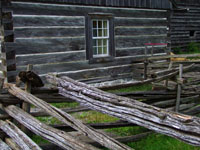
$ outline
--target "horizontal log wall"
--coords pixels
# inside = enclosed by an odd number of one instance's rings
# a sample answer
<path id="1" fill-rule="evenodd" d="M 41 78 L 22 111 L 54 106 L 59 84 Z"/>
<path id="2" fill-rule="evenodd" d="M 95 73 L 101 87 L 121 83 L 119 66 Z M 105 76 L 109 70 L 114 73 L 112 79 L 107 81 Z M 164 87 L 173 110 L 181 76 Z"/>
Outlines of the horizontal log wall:
<path id="1" fill-rule="evenodd" d="M 8 50 L 16 50 L 17 70 L 25 70 L 27 64 L 33 64 L 35 72 L 41 75 L 52 72 L 56 72 L 62 75 L 68 75 L 73 78 L 79 80 L 90 80 L 106 78 L 109 80 L 117 77 L 130 77 L 134 76 L 134 72 L 138 72 L 140 68 L 132 63 L 137 60 L 135 55 L 139 55 L 144 54 L 144 43 L 166 43 L 167 37 L 167 19 L 168 12 L 165 10 L 145 9 L 127 8 L 102 7 L 96 6 L 67 5 L 65 4 L 51 4 L 24 2 L 13 2 L 13 8 L 14 29 L 15 37 L 15 44 L 7 45 Z M 108 13 L 112 13 L 114 16 L 115 32 L 115 40 L 116 58 L 112 61 L 100 63 L 89 64 L 86 58 L 85 27 L 85 16 L 89 13 L 95 13 L 93 12 Z M 156 46 L 154 51 L 161 50 L 163 53 L 165 50 L 165 46 Z M 141 77 L 141 68 L 140 72 L 136 74 Z"/>
<path id="2" fill-rule="evenodd" d="M 2 35 L 2 36 L 0 40 L 0 50 L 2 55 L 1 56 L 1 66 L 0 68 L 1 72 L 1 76 L 6 77 L 6 81 L 10 82 L 14 82 L 15 81 L 16 73 L 16 65 L 15 50 L 11 50 L 6 48 L 7 44 L 15 42 L 14 41 L 13 22 L 12 10 L 11 9 L 12 6 L 10 2 L 11 1 L 3 0 L 0 3 L 0 17 L 1 27 L 0 31 Z"/>
<path id="3" fill-rule="evenodd" d="M 187 46 L 191 43 L 193 43 L 200 42 L 200 27 L 199 29 L 200 23 L 200 3 L 196 1 L 178 1 L 179 3 L 178 4 L 179 8 L 188 9 L 186 10 L 178 11 L 174 11 L 171 20 L 171 32 L 172 48 L 180 47 L 181 48 L 187 49 Z"/>
<path id="4" fill-rule="evenodd" d="M 50 3 L 65 4 L 82 5 L 87 5 L 100 6 L 104 6 L 121 7 L 131 7 L 148 8 L 166 9 L 167 9 L 171 8 L 171 4 L 169 0 L 134 0 L 11 0 L 13 1 L 17 1 L 34 2 Z"/>

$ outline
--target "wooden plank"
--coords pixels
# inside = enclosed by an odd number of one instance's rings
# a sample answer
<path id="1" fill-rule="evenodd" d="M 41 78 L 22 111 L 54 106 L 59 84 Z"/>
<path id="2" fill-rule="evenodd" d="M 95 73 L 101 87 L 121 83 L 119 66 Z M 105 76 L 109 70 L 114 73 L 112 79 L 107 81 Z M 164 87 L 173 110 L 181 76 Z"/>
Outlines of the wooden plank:
<path id="1" fill-rule="evenodd" d="M 9 146 L 0 139 L 0 144 L 1 150 L 12 150 Z"/>
<path id="2" fill-rule="evenodd" d="M 7 112 L 9 114 L 22 124 L 38 135 L 59 146 L 66 150 L 78 150 L 76 149 L 85 150 L 98 150 L 98 149 L 92 146 L 82 142 L 78 140 L 66 133 L 66 132 L 55 129 L 42 123 L 36 119 L 19 108 L 13 105 L 11 105 L 5 108 L 5 109 Z"/>
<path id="3" fill-rule="evenodd" d="M 140 57 L 143 57 L 144 53 L 144 51 L 145 47 L 122 47 L 124 48 L 120 48 L 116 49 L 116 57 L 129 56 L 136 56 L 136 54 L 139 58 L 139 55 L 143 55 Z M 155 46 L 154 49 L 154 54 L 161 53 L 163 53 L 163 55 L 166 51 L 166 46 Z M 147 54 L 151 53 L 150 52 L 150 47 L 147 47 Z"/>
<path id="4" fill-rule="evenodd" d="M 79 4 L 84 5 L 88 5 L 105 6 L 113 6 L 117 7 L 115 6 L 122 7 L 128 7 L 133 6 L 131 7 L 136 7 L 136 1 L 139 1 L 137 0 L 111 0 L 108 2 L 105 1 L 107 0 L 75 0 L 77 1 L 69 0 L 45 0 L 47 1 L 41 0 L 35 0 L 34 2 L 49 3 L 56 4 L 73 4 L 77 5 Z M 163 8 L 167 9 L 165 8 L 170 8 L 170 4 L 168 0 L 161 0 L 166 2 L 165 3 L 164 7 L 160 7 L 162 6 L 158 5 L 158 8 Z M 145 8 L 151 8 L 150 6 L 152 5 L 146 5 L 146 3 L 143 3 L 147 1 L 145 0 L 139 0 L 143 2 L 142 5 L 138 5 L 138 7 L 141 6 Z M 32 2 L 34 1 L 30 0 L 26 0 L 25 2 Z M 12 0 L 15 1 L 21 1 L 21 2 L 25 0 Z M 135 3 L 135 4 L 130 2 L 134 1 Z M 156 0 L 154 3 L 157 2 Z"/>
<path id="5" fill-rule="evenodd" d="M 37 145 L 26 135 L 17 127 L 11 122 L 7 120 L 8 121 L 2 121 L 1 119 L 0 124 L 0 128 L 13 139 L 22 150 L 33 150 L 31 149 L 37 150 L 41 150 L 41 148 Z"/>
<path id="6" fill-rule="evenodd" d="M 10 138 L 5 138 L 5 142 L 10 146 L 12 150 L 20 150 L 20 147 Z"/>
<path id="7" fill-rule="evenodd" d="M 122 35 L 120 36 L 126 35 L 130 36 L 131 35 L 154 35 L 167 34 L 167 31 L 166 27 L 138 27 L 140 28 L 136 27 L 128 26 L 129 27 L 119 26 L 121 27 L 116 27 L 115 29 L 115 33 L 116 37 L 118 35 Z"/>
<path id="8" fill-rule="evenodd" d="M 129 64 L 131 65 L 127 64 L 129 65 L 123 65 L 107 67 L 98 68 L 83 70 L 72 71 L 66 72 L 61 72 L 57 74 L 60 76 L 68 76 L 76 80 L 87 79 L 89 79 L 97 77 L 107 77 L 105 76 L 116 77 L 124 73 L 129 73 L 138 72 L 139 74 L 139 69 L 136 69 L 141 65 Z"/>
<path id="9" fill-rule="evenodd" d="M 120 8 L 105 7 L 87 6 L 77 6 L 67 5 L 49 4 L 33 3 L 13 2 L 13 8 L 14 14 L 18 14 L 37 15 L 42 15 L 40 14 L 47 15 L 59 15 L 64 16 L 62 15 L 75 16 L 85 16 L 89 13 L 98 12 L 108 13 L 112 13 L 116 16 L 123 16 L 128 17 L 129 15 L 131 18 L 133 13 L 134 15 L 134 17 L 145 17 L 147 16 L 151 18 L 165 18 L 166 16 L 166 11 L 162 10 L 143 10 L 127 8 L 126 9 Z"/>
<path id="10" fill-rule="evenodd" d="M 16 96 L 21 99 L 25 100 L 25 101 L 30 103 L 36 106 L 37 107 L 42 109 L 48 113 L 52 116 L 57 118 L 59 120 L 65 124 L 69 125 L 75 129 L 79 131 L 90 138 L 104 146 L 113 150 L 130 150 L 132 149 L 125 145 L 120 143 L 112 138 L 101 132 L 99 132 L 91 127 L 87 126 L 80 121 L 76 119 L 70 115 L 51 105 L 32 95 L 27 93 L 19 88 L 16 87 L 10 84 L 6 84 L 9 86 L 14 88 L 18 91 Z M 11 89 L 8 91 L 12 93 Z M 12 116 L 16 114 L 14 112 Z M 13 110 L 13 108 L 9 109 L 12 110 Z"/>
<path id="11" fill-rule="evenodd" d="M 119 137 L 115 139 L 119 141 L 119 142 L 126 143 L 131 142 L 135 142 L 139 141 L 144 138 L 148 135 L 152 133 L 151 131 L 147 132 L 146 132 L 138 134 L 131 136 Z M 42 144 L 39 146 L 41 146 L 43 150 L 56 150 L 54 149 L 59 150 L 63 150 L 61 149 L 55 145 L 51 144 Z M 102 148 L 103 148 L 101 145 L 95 142 L 91 142 L 89 143 L 97 147 Z"/>
<path id="12" fill-rule="evenodd" d="M 132 56 L 134 57 L 129 57 L 115 58 L 114 61 L 101 63 L 91 64 L 88 63 L 88 61 L 84 61 L 70 62 L 66 62 L 58 63 L 48 64 L 34 65 L 34 70 L 36 73 L 43 74 L 54 72 L 61 72 L 74 71 L 88 69 L 98 68 L 102 67 L 117 66 L 122 65 L 129 64 L 133 62 L 139 60 L 137 59 L 141 60 L 141 57 L 139 58 Z M 26 66 L 18 66 L 17 69 L 18 71 L 25 70 Z"/>
<path id="13" fill-rule="evenodd" d="M 181 91 L 182 87 L 181 89 L 181 83 L 178 83 L 177 92 L 177 96 L 175 110 L 177 112 L 179 112 L 179 109 L 181 101 L 181 95 L 182 89 Z M 179 79 L 177 80 L 181 80 L 180 81 L 184 79 L 182 79 L 183 73 L 183 66 L 181 63 L 179 66 Z"/>
<path id="14" fill-rule="evenodd" d="M 172 136 L 190 144 L 200 145 L 199 140 L 200 140 L 198 134 L 200 134 L 200 130 L 192 128 L 195 126 L 195 128 L 199 128 L 199 118 L 186 115 L 179 114 L 145 104 L 135 100 L 127 98 L 114 95 L 92 87 L 82 83 L 78 82 L 66 77 L 62 79 L 48 76 L 50 81 L 51 79 L 52 83 L 56 83 L 59 87 L 60 94 L 66 97 L 76 100 L 77 102 L 84 103 L 84 105 L 92 109 L 99 111 L 103 113 L 112 115 L 131 122 L 144 127 L 155 131 L 164 134 Z M 81 91 L 81 95 L 77 94 Z M 192 126 L 191 128 L 191 124 L 195 124 Z"/>
<path id="15" fill-rule="evenodd" d="M 35 54 L 21 55 L 17 55 L 16 58 L 17 65 L 19 66 L 31 64 L 37 65 L 38 64 L 58 63 L 64 62 L 77 61 L 82 61 L 86 60 L 86 54 L 85 50 L 81 51 L 63 52 L 51 53 Z"/>
<path id="16" fill-rule="evenodd" d="M 114 21 L 115 23 L 116 28 L 118 26 L 166 26 L 167 24 L 167 20 L 163 18 L 142 18 L 126 17 L 115 17 Z"/>
<path id="17" fill-rule="evenodd" d="M 23 102 L 22 104 L 22 108 L 25 112 L 30 113 L 31 105 L 29 103 Z M 32 86 L 30 81 L 27 81 L 25 84 L 25 91 L 29 93 L 31 93 L 31 88 Z M 27 130 L 27 128 L 22 125 L 21 128 L 21 130 L 27 134 L 29 134 L 29 130 Z M 32 71 L 33 67 L 34 66 L 30 64 L 27 66 L 27 70 L 25 71 Z"/>
<path id="18" fill-rule="evenodd" d="M 129 47 L 144 46 L 145 43 L 166 43 L 166 39 L 167 35 L 147 35 L 142 36 L 138 35 L 140 36 L 116 36 L 115 40 L 116 42 L 116 49 L 119 48 Z"/>
<path id="19" fill-rule="evenodd" d="M 84 26 L 80 26 L 62 27 L 54 27 L 45 26 L 41 27 L 23 27 L 15 28 L 14 32 L 15 34 L 15 38 L 35 37 L 67 37 L 80 36 L 84 36 L 85 34 Z"/>
<path id="20" fill-rule="evenodd" d="M 37 38 L 21 38 L 16 39 L 16 43 L 13 43 L 15 44 L 11 46 L 7 46 L 7 49 L 14 50 L 16 51 L 16 54 L 29 54 L 53 52 L 58 52 L 71 51 L 84 50 L 85 48 L 85 37 L 81 37 L 57 37 Z"/>

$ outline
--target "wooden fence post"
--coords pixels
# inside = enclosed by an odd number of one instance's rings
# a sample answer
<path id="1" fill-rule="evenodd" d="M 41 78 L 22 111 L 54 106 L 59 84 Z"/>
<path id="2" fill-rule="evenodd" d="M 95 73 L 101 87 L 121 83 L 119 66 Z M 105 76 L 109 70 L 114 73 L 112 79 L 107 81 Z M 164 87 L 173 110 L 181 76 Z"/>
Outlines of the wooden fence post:
<path id="1" fill-rule="evenodd" d="M 181 99 L 181 88 L 182 80 L 183 66 L 181 63 L 179 66 L 179 76 L 178 80 L 177 93 L 177 97 L 175 111 L 178 112 L 179 110 L 180 103 Z"/>
<path id="2" fill-rule="evenodd" d="M 148 51 L 147 46 L 145 46 L 145 51 L 144 52 L 145 56 L 144 65 L 144 80 L 148 79 L 147 78 L 147 68 L 148 64 L 147 57 L 147 49 Z"/>
<path id="3" fill-rule="evenodd" d="M 30 104 L 26 102 L 23 102 L 22 104 L 22 108 L 25 112 L 30 113 Z M 27 93 L 31 93 L 31 84 L 28 80 L 25 84 L 25 90 Z M 31 71 L 33 69 L 33 65 L 30 65 L 30 63 L 27 67 L 27 71 Z M 21 126 L 22 131 L 25 131 L 23 132 L 28 133 L 28 130 L 23 126 Z"/>

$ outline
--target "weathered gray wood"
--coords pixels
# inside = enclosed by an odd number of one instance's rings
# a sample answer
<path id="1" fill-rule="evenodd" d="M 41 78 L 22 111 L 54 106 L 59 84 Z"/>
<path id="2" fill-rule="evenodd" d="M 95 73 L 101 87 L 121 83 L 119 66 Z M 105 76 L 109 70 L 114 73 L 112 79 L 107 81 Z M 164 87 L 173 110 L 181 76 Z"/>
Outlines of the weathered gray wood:
<path id="1" fill-rule="evenodd" d="M 33 38 L 40 37 L 68 37 L 79 36 L 83 36 L 85 35 L 84 26 L 79 26 L 63 27 L 59 27 L 61 26 L 55 27 L 44 26 L 42 27 L 33 27 L 35 28 L 29 27 L 23 27 L 15 28 L 15 38 L 24 38 L 29 37 L 27 38 L 35 37 Z M 163 32 L 161 31 L 156 31 L 159 32 Z"/>
<path id="2" fill-rule="evenodd" d="M 29 103 L 25 102 L 22 103 L 22 108 L 25 112 L 30 113 L 30 109 L 31 107 Z M 25 91 L 29 93 L 31 93 L 31 88 L 32 86 L 30 82 L 28 80 L 25 84 Z M 21 126 L 21 130 L 27 134 L 30 132 L 23 126 Z M 32 71 L 33 67 L 33 65 L 29 64 L 27 67 L 27 71 Z"/>
<path id="3" fill-rule="evenodd" d="M 38 14 L 40 15 L 13 15 L 14 27 L 31 27 L 38 26 L 36 27 L 49 26 L 60 26 L 64 27 L 69 26 L 84 26 L 85 19 L 83 18 L 85 17 L 75 16 L 52 16 L 44 15 Z"/>
<path id="4" fill-rule="evenodd" d="M 135 7 L 150 8 L 167 9 L 171 8 L 170 2 L 167 0 L 163 0 L 162 3 L 159 1 L 151 1 L 149 2 L 145 0 L 120 0 L 112 0 L 108 1 L 102 0 L 75 0 L 77 1 L 69 0 L 35 0 L 34 2 L 47 3 L 60 4 L 66 4 L 81 5 L 85 5 L 102 6 L 106 6 L 123 7 Z M 32 2 L 34 1 L 30 0 L 26 0 L 25 2 Z M 25 1 L 23 0 L 13 0 L 16 1 Z"/>
<path id="5" fill-rule="evenodd" d="M 41 53 L 35 54 L 23 55 L 19 55 L 16 57 L 17 63 L 17 65 L 22 66 L 20 65 L 34 64 L 34 65 L 38 64 L 55 63 L 71 61 L 75 61 L 86 60 L 86 54 L 85 50 L 80 50 L 82 51 L 63 52 L 48 53 L 44 53 L 40 54 Z"/>
<path id="6" fill-rule="evenodd" d="M 37 96 L 45 101 L 49 103 L 61 103 L 65 101 L 63 100 L 70 102 L 75 102 L 71 100 L 68 100 L 64 97 L 60 95 L 51 93 L 49 94 L 51 95 L 47 94 L 36 94 L 36 96 Z M 0 94 L 0 103 L 7 104 L 7 105 L 14 104 L 20 104 L 23 102 L 17 98 L 12 96 L 8 94 Z M 49 90 L 52 91 L 53 93 L 53 90 Z"/>
<path id="7" fill-rule="evenodd" d="M 114 66 L 98 68 L 82 70 L 77 71 L 63 72 L 57 74 L 60 76 L 68 76 L 74 79 L 79 80 L 84 79 L 88 79 L 97 77 L 114 76 L 112 77 L 123 74 L 124 73 L 130 73 L 134 71 L 140 73 L 141 71 L 139 67 L 142 65 L 138 64 L 127 64 L 129 65 L 124 65 Z"/>
<path id="8" fill-rule="evenodd" d="M 115 29 L 115 33 L 116 37 L 118 35 L 128 35 L 126 36 L 135 35 L 159 35 L 166 34 L 167 32 L 166 28 L 168 27 L 151 27 L 153 26 L 147 27 L 138 27 L 132 26 L 134 27 L 130 26 L 119 26 L 121 27 L 116 27 Z"/>
<path id="9" fill-rule="evenodd" d="M 136 142 L 142 139 L 143 138 L 144 138 L 149 135 L 153 133 L 151 131 L 147 131 L 147 132 L 142 133 L 131 136 L 123 137 L 117 137 L 119 138 L 116 137 L 115 139 L 120 142 L 125 143 L 132 142 Z M 84 141 L 90 144 L 95 146 L 96 147 L 102 148 L 102 147 L 99 143 L 95 142 L 94 142 L 90 140 L 85 139 Z"/>
<path id="10" fill-rule="evenodd" d="M 71 51 L 84 50 L 85 48 L 85 37 L 83 36 L 79 36 L 75 37 L 55 37 L 27 38 L 17 38 L 14 46 L 10 46 L 7 48 L 14 50 L 16 50 L 16 54 L 31 54 L 38 53 L 57 52 Z M 127 47 L 131 47 L 144 46 L 145 43 L 166 43 L 166 35 L 146 35 L 142 36 L 117 36 L 115 37 L 116 43 L 116 49 L 121 48 Z M 134 42 L 131 41 L 136 41 Z"/>
<path id="11" fill-rule="evenodd" d="M 167 13 L 166 11 L 160 10 L 142 10 L 127 8 L 128 9 L 119 8 L 105 7 L 85 6 L 77 6 L 65 5 L 47 4 L 35 3 L 13 2 L 13 9 L 15 14 L 21 14 L 38 15 L 42 14 L 45 15 L 59 15 L 64 16 L 62 15 L 75 16 L 85 16 L 89 13 L 99 12 L 108 13 L 112 13 L 116 16 L 124 16 L 126 17 L 131 16 L 131 18 L 133 13 L 134 15 L 134 17 L 144 17 L 148 16 L 150 18 L 162 18 L 166 17 Z"/>
<path id="12" fill-rule="evenodd" d="M 16 42 L 14 46 L 9 48 L 16 50 L 16 54 L 31 54 L 38 53 L 55 52 L 74 51 L 80 50 L 84 50 L 85 48 L 85 37 L 83 36 L 79 36 L 81 37 L 50 37 L 32 38 L 20 38 L 16 39 Z"/>
<path id="13" fill-rule="evenodd" d="M 92 146 L 82 142 L 74 138 L 68 134 L 66 132 L 55 129 L 42 123 L 30 115 L 19 108 L 13 105 L 11 105 L 5 108 L 5 110 L 6 112 L 22 124 L 38 135 L 63 148 L 63 149 L 70 150 L 78 150 L 76 149 L 85 150 L 97 150 L 96 148 Z"/>
<path id="14" fill-rule="evenodd" d="M 168 71 L 169 70 L 172 68 L 173 62 L 171 60 L 168 67 Z M 168 87 L 168 80 L 165 80 L 164 82 L 164 86 L 167 87 Z"/>
<path id="15" fill-rule="evenodd" d="M 173 99 L 169 100 L 165 100 L 156 102 L 150 105 L 152 105 L 158 107 L 164 108 L 172 106 L 176 104 L 176 99 Z M 194 101 L 198 102 L 199 95 L 190 97 L 181 98 L 180 104 L 194 102 Z"/>
<path id="16" fill-rule="evenodd" d="M 18 128 L 11 122 L 7 120 L 8 121 L 2 121 L 1 119 L 0 124 L 0 128 L 14 140 L 22 150 L 41 150 L 41 148 L 37 145 L 26 135 Z"/>
<path id="17" fill-rule="evenodd" d="M 116 36 L 115 40 L 116 42 L 116 48 L 132 47 L 140 46 L 144 46 L 145 43 L 166 43 L 166 41 L 167 35 L 163 34 L 165 35 L 147 35 L 139 36 L 141 35 L 135 36 Z"/>
<path id="18" fill-rule="evenodd" d="M 120 88 L 129 87 L 135 85 L 148 84 L 146 83 L 157 82 L 162 81 L 173 77 L 174 76 L 178 74 L 178 71 L 174 71 L 174 72 L 161 76 L 151 79 L 147 79 L 142 81 L 132 81 L 122 84 L 104 85 L 106 84 L 100 85 L 102 84 L 95 86 L 96 88 L 107 89 L 107 90 Z M 192 68 L 193 64 L 184 68 L 185 71 L 188 70 Z"/>
<path id="19" fill-rule="evenodd" d="M 107 67 L 124 65 L 132 63 L 139 60 L 140 60 L 144 59 L 140 57 L 138 58 L 134 56 L 129 56 L 131 57 L 122 57 L 116 58 L 112 61 L 110 62 L 106 62 L 102 61 L 102 63 L 98 62 L 100 63 L 89 64 L 89 63 L 86 59 L 85 61 L 67 62 L 56 63 L 50 64 L 52 63 L 39 65 L 34 65 L 34 71 L 40 74 L 45 74 L 53 72 L 58 73 L 56 72 L 65 73 L 69 71 L 73 71 L 89 69 L 98 69 L 96 68 L 102 69 L 102 67 Z M 25 70 L 26 66 L 19 66 L 17 69 L 18 71 Z"/>
<path id="20" fill-rule="evenodd" d="M 123 143 L 134 142 L 136 142 L 144 138 L 150 134 L 152 134 L 151 130 L 150 132 L 146 132 L 131 136 L 128 136 L 116 138 L 116 140 L 117 140 Z M 39 145 L 41 146 L 43 150 L 56 150 L 54 149 L 58 150 L 62 150 L 60 149 L 56 145 L 50 144 L 41 144 L 43 145 Z M 102 148 L 102 146 L 95 142 L 90 142 L 91 144 L 100 148 Z"/>
<path id="21" fill-rule="evenodd" d="M 7 84 L 7 88 L 9 88 L 9 92 L 19 98 L 34 105 L 39 108 L 43 109 L 44 110 L 52 116 L 56 117 L 57 119 L 79 131 L 85 135 L 98 142 L 103 146 L 107 147 L 114 150 L 130 149 L 130 148 L 118 142 L 112 138 L 111 138 L 105 134 L 99 131 L 97 131 L 92 128 L 88 126 L 87 126 L 80 121 L 76 119 L 70 115 L 59 109 L 49 104 L 30 94 L 11 84 Z"/>
<path id="22" fill-rule="evenodd" d="M 166 26 L 167 22 L 167 20 L 162 18 L 141 18 L 125 17 L 115 17 L 114 21 L 115 23 L 116 28 L 118 26 Z"/>
<path id="23" fill-rule="evenodd" d="M 184 110 L 183 113 L 186 114 L 192 115 L 199 114 L 200 112 L 200 106 L 198 104 L 197 106 L 187 109 L 189 110 Z"/>
<path id="24" fill-rule="evenodd" d="M 179 107 L 181 99 L 181 91 L 182 93 L 181 87 L 181 83 L 178 83 L 177 92 L 177 97 L 175 111 L 178 112 L 179 111 Z M 179 79 L 181 82 L 182 78 L 183 70 L 183 66 L 181 63 L 179 66 Z"/>
<path id="25" fill-rule="evenodd" d="M 59 87 L 60 94 L 73 99 L 90 108 L 120 118 L 155 131 L 164 134 L 177 138 L 191 144 L 200 146 L 199 143 L 199 136 L 200 132 L 199 127 L 199 118 L 194 117 L 180 114 L 172 112 L 162 109 L 151 106 L 131 99 L 114 95 L 89 86 L 85 84 L 78 82 L 66 77 L 61 78 L 57 78 L 52 76 L 48 76 L 49 80 L 56 82 Z"/>
<path id="26" fill-rule="evenodd" d="M 117 48 L 116 51 L 116 57 L 125 56 L 132 56 L 136 55 L 134 56 L 139 55 L 137 56 L 141 55 L 144 55 L 144 50 L 145 48 L 143 44 L 142 47 L 129 47 Z M 165 53 L 166 46 L 159 46 L 154 48 L 155 52 L 156 53 Z M 147 53 L 149 54 L 149 50 Z"/>
<path id="27" fill-rule="evenodd" d="M 147 58 L 150 60 L 157 60 L 161 59 L 174 58 L 182 58 L 195 57 L 200 57 L 200 54 L 180 54 L 176 55 L 167 55 L 155 57 Z"/>
<path id="28" fill-rule="evenodd" d="M 12 150 L 9 146 L 0 139 L 0 146 L 1 150 Z"/>
<path id="29" fill-rule="evenodd" d="M 5 138 L 5 142 L 10 146 L 12 150 L 20 150 L 20 147 L 10 138 Z"/>

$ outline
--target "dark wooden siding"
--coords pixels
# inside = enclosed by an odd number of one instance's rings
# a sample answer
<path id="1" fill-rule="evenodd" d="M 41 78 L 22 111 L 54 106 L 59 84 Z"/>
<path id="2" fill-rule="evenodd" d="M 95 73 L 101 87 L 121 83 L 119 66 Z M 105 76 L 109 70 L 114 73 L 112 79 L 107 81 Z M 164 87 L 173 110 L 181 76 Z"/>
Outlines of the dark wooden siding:
<path id="1" fill-rule="evenodd" d="M 179 1 L 182 3 L 178 3 L 178 5 L 180 8 L 184 8 L 189 10 L 187 11 L 174 11 L 171 20 L 171 32 L 172 48 L 180 47 L 181 48 L 187 48 L 188 44 L 192 43 L 193 42 L 200 42 L 200 5 L 200 1 L 188 1 L 184 0 L 186 1 Z"/>
<path id="2" fill-rule="evenodd" d="M 167 19 L 168 14 L 166 10 L 145 9 L 125 8 L 90 6 L 66 5 L 37 3 L 13 2 L 13 17 L 14 21 L 15 45 L 7 45 L 7 48 L 16 51 L 17 65 L 17 71 L 25 70 L 27 64 L 34 64 L 34 69 L 38 74 L 43 75 L 47 73 L 56 72 L 62 75 L 67 75 L 75 79 L 84 80 L 97 79 L 95 80 L 120 78 L 141 76 L 141 65 L 136 66 L 132 63 L 136 60 L 136 55 L 140 55 L 144 53 L 144 43 L 166 43 L 167 33 Z M 115 32 L 115 41 L 116 57 L 114 61 L 101 63 L 91 64 L 90 65 L 86 59 L 85 30 L 85 16 L 89 13 L 95 13 L 93 12 L 108 13 L 112 13 L 114 16 Z M 155 50 L 164 49 L 163 47 L 156 47 Z"/>
<path id="3" fill-rule="evenodd" d="M 180 4 L 191 5 L 200 5 L 200 1 L 198 0 L 176 0 L 176 1 L 180 6 Z"/>
<path id="4" fill-rule="evenodd" d="M 169 0 L 23 0 L 26 2 L 36 2 L 49 3 L 64 4 L 81 5 L 85 5 L 102 6 L 120 7 L 130 7 L 147 8 L 165 9 L 167 9 L 171 8 L 171 2 L 170 4 Z M 24 1 L 22 0 L 11 0 L 14 1 Z"/>

